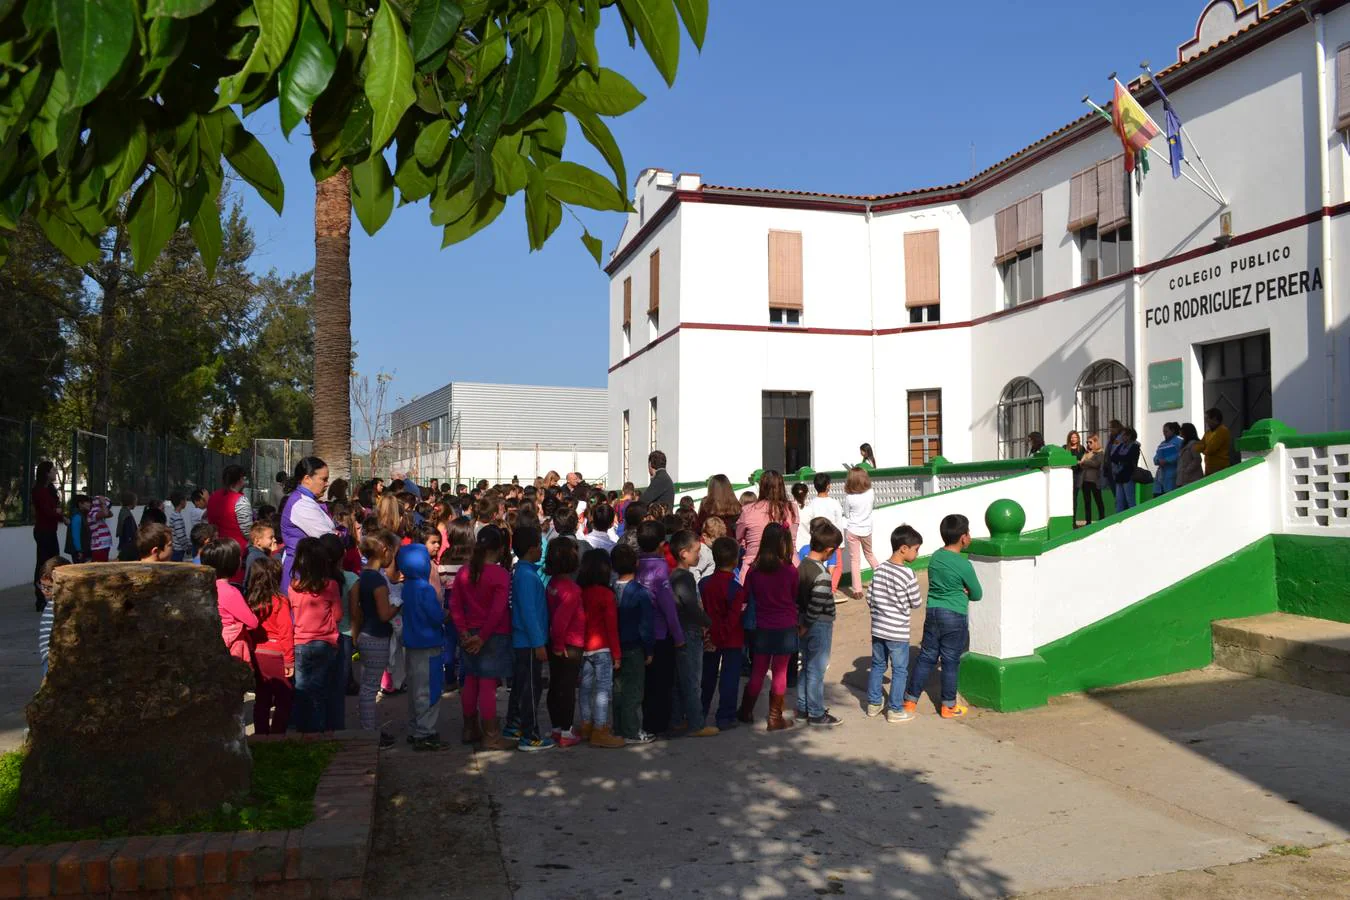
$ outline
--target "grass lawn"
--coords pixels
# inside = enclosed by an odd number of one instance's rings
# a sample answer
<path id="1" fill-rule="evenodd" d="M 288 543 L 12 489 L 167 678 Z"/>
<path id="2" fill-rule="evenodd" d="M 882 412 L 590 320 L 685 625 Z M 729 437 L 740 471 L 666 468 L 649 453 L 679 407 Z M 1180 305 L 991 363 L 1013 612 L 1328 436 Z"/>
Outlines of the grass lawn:
<path id="1" fill-rule="evenodd" d="M 238 805 L 225 803 L 220 810 L 185 822 L 135 831 L 139 834 L 171 834 L 199 832 L 262 831 L 301 828 L 313 818 L 313 802 L 319 779 L 339 749 L 337 742 L 280 741 L 252 745 L 253 768 L 251 789 Z M 21 750 L 0 755 L 0 845 L 12 846 L 122 837 L 131 834 L 122 822 L 111 820 L 98 829 L 70 829 L 46 819 L 19 823 L 15 820 L 20 774 L 25 753 Z"/>

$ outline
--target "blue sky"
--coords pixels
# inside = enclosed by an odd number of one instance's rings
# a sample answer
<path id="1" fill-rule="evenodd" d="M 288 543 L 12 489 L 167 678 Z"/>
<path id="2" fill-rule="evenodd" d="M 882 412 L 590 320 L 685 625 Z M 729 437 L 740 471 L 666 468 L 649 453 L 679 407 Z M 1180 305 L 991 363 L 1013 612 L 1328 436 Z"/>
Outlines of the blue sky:
<path id="1" fill-rule="evenodd" d="M 982 169 L 1081 115 L 1085 92 L 1101 103 L 1110 97 L 1106 76 L 1115 69 L 1124 81 L 1137 75 L 1143 58 L 1159 70 L 1176 59 L 1176 46 L 1192 35 L 1204 0 L 1140 0 L 1126 5 L 1090 0 L 1040 0 L 1029 4 L 975 0 L 959 4 L 884 0 L 713 0 L 707 39 L 701 55 L 685 40 L 676 86 L 668 90 L 642 51 L 628 49 L 615 15 L 600 45 L 601 62 L 626 74 L 649 97 L 644 105 L 610 123 L 625 154 L 630 178 L 647 166 L 699 173 L 709 183 L 849 193 L 877 193 L 952 182 L 971 174 L 971 144 Z M 455 380 L 604 387 L 607 376 L 607 278 L 581 246 L 579 225 L 568 216 L 543 251 L 530 254 L 518 197 L 494 224 L 467 242 L 440 251 L 440 229 L 430 225 L 425 203 L 398 208 L 381 233 L 371 238 L 352 222 L 352 326 L 361 372 L 394 372 L 391 396 L 410 399 Z M 313 185 L 308 168 L 309 142 L 302 125 L 286 142 L 271 107 L 246 120 L 276 158 L 288 190 L 281 218 L 244 186 L 245 209 L 258 238 L 257 269 L 306 270 L 313 266 Z M 581 213 L 609 254 L 622 226 L 622 214 Z M 568 140 L 568 156 L 605 173 L 607 169 L 575 130 Z"/>

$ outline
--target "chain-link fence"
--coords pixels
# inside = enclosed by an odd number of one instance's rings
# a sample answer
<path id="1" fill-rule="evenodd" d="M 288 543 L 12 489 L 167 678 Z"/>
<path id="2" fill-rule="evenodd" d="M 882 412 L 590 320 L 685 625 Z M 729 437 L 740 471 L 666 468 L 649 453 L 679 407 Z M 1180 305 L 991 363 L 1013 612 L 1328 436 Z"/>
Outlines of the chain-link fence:
<path id="1" fill-rule="evenodd" d="M 106 495 L 119 505 L 124 493 L 134 493 L 139 504 L 149 499 L 164 499 L 177 490 L 187 494 L 199 486 L 209 490 L 219 486 L 224 467 L 235 463 L 250 471 L 253 453 L 225 454 L 182 440 L 115 427 L 106 436 L 81 430 L 49 429 L 34 421 L 21 421 L 0 417 L 0 525 L 31 524 L 30 496 L 36 465 L 44 459 L 52 460 L 56 467 L 58 492 L 65 502 L 78 493 Z"/>

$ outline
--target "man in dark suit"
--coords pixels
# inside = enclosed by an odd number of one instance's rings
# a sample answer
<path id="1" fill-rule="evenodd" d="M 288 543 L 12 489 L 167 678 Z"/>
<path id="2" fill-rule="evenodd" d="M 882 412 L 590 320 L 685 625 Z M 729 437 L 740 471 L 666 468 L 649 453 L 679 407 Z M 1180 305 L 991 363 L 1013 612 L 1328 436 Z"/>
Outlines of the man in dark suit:
<path id="1" fill-rule="evenodd" d="M 640 502 L 649 506 L 654 503 L 659 503 L 664 505 L 668 512 L 673 510 L 674 504 L 674 484 L 666 469 L 667 459 L 663 451 L 655 450 L 648 455 L 648 466 L 650 478 L 649 484 L 640 497 Z"/>

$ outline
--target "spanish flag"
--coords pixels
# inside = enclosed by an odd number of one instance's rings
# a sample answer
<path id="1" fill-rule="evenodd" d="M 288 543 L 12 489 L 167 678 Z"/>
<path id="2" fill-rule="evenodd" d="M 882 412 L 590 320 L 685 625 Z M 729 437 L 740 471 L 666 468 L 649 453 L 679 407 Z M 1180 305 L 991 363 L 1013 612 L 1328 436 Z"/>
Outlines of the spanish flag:
<path id="1" fill-rule="evenodd" d="M 1161 133 L 1161 129 L 1121 83 L 1116 78 L 1112 107 L 1112 119 L 1114 129 L 1121 140 L 1124 151 L 1125 168 L 1127 173 L 1134 170 L 1136 153 L 1142 151 L 1152 139 Z"/>

